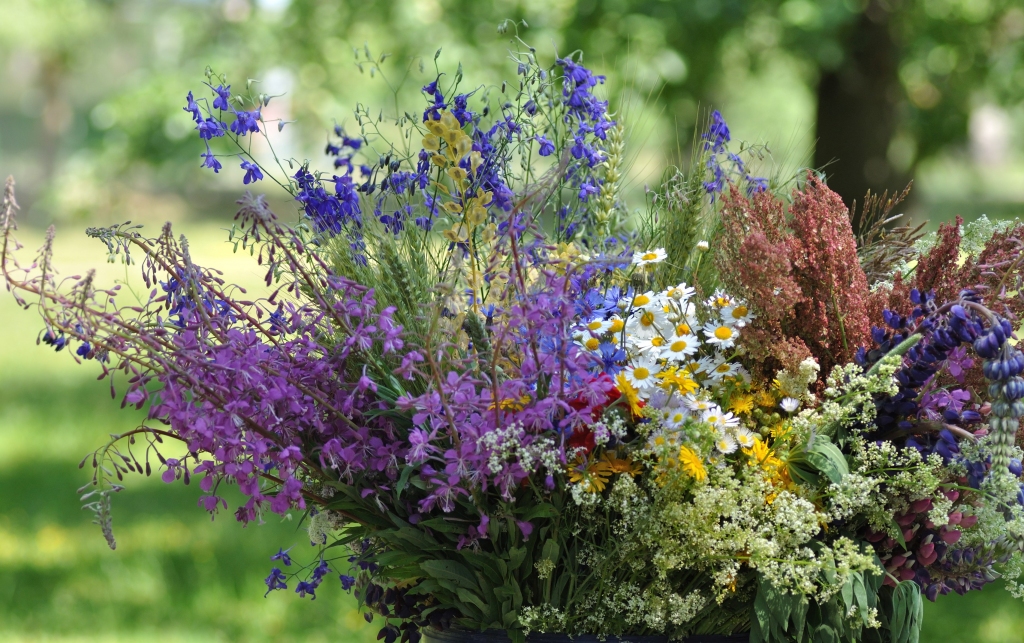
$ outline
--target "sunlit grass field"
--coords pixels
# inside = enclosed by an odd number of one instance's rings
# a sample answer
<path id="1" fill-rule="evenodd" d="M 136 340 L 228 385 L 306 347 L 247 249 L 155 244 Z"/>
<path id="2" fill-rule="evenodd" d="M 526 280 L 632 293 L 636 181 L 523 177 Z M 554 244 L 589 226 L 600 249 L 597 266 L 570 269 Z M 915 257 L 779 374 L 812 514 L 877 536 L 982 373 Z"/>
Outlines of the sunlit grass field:
<path id="1" fill-rule="evenodd" d="M 123 410 L 109 395 L 107 382 L 97 382 L 94 365 L 75 365 L 68 356 L 34 344 L 39 318 L 16 307 L 7 292 L 0 294 L 0 539 L 0 642 L 121 643 L 247 642 L 276 641 L 359 643 L 374 641 L 377 628 L 366 624 L 337 582 L 325 581 L 315 601 L 300 599 L 290 591 L 264 596 L 263 580 L 272 564 L 269 558 L 278 548 L 296 546 L 292 554 L 307 563 L 314 553 L 297 521 L 270 516 L 264 525 L 243 528 L 226 512 L 213 521 L 196 505 L 199 488 L 136 477 L 115 500 L 114 524 L 118 550 L 110 551 L 88 513 L 80 510 L 76 489 L 88 480 L 88 472 L 77 468 L 79 460 L 109 435 L 135 427 L 142 414 Z M 927 604 L 923 642 L 994 643 L 1024 642 L 1024 604 L 995 586 L 967 597 L 943 597 L 935 604 Z M 184 230 L 192 235 L 195 258 L 224 267 L 230 277 L 258 285 L 260 271 L 245 256 L 233 256 L 216 226 L 192 226 Z M 72 229 L 63 229 L 58 239 L 58 263 L 67 275 L 96 265 L 102 279 L 124 278 L 123 267 L 104 265 L 104 249 Z M 22 234 L 29 249 L 39 240 L 39 233 Z"/>

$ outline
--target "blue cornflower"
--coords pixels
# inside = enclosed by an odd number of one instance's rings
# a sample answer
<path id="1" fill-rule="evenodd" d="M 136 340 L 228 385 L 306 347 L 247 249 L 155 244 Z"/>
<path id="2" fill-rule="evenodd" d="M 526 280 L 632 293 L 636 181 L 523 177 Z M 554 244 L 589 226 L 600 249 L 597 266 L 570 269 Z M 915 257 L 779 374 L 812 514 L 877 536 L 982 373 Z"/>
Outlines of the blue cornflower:
<path id="1" fill-rule="evenodd" d="M 245 111 L 236 112 L 236 120 L 231 124 L 230 129 L 239 136 L 244 136 L 248 133 L 255 133 L 260 132 L 258 122 L 260 115 L 259 109 L 251 112 Z"/>
<path id="2" fill-rule="evenodd" d="M 540 146 L 538 154 L 541 156 L 549 156 L 555 151 L 555 147 L 554 143 L 542 135 L 535 137 Z"/>
<path id="3" fill-rule="evenodd" d="M 604 342 L 599 345 L 599 355 L 602 361 L 602 367 L 605 373 L 612 377 L 616 376 L 622 368 L 621 363 L 626 362 L 626 355 L 624 351 L 616 345 L 609 342 Z"/>
<path id="4" fill-rule="evenodd" d="M 226 111 L 230 110 L 229 102 L 231 94 L 230 91 L 230 86 L 219 85 L 215 88 L 211 87 L 217 96 L 214 100 L 213 105 L 214 108 Z"/>
<path id="5" fill-rule="evenodd" d="M 201 167 L 211 168 L 215 173 L 219 173 L 219 171 L 222 167 L 222 164 L 218 161 L 213 153 L 208 148 L 201 156 L 204 160 Z"/>
<path id="6" fill-rule="evenodd" d="M 194 121 L 198 123 L 202 121 L 202 117 L 199 106 L 194 99 L 193 94 L 190 90 L 187 95 L 187 104 L 183 109 L 191 114 Z"/>
<path id="7" fill-rule="evenodd" d="M 356 581 L 354 577 L 343 574 L 339 576 L 342 587 L 344 591 L 349 591 L 354 585 Z"/>
<path id="8" fill-rule="evenodd" d="M 279 548 L 279 552 L 271 557 L 271 560 L 281 560 L 285 566 L 290 566 L 292 562 L 289 554 L 290 550 L 284 550 Z"/>
<path id="9" fill-rule="evenodd" d="M 265 598 L 272 590 L 287 589 L 287 585 L 285 582 L 286 576 L 281 569 L 274 567 L 269 576 L 264 580 L 268 588 L 267 592 L 265 594 Z"/>
<path id="10" fill-rule="evenodd" d="M 247 185 L 256 181 L 261 180 L 265 178 L 258 165 L 250 161 L 243 159 L 240 166 L 246 173 L 243 179 L 243 184 Z"/>
<path id="11" fill-rule="evenodd" d="M 213 138 L 222 136 L 224 135 L 223 124 L 216 119 L 210 117 L 201 121 L 197 121 L 197 125 L 195 129 L 199 131 L 200 138 L 204 140 L 209 140 Z"/>

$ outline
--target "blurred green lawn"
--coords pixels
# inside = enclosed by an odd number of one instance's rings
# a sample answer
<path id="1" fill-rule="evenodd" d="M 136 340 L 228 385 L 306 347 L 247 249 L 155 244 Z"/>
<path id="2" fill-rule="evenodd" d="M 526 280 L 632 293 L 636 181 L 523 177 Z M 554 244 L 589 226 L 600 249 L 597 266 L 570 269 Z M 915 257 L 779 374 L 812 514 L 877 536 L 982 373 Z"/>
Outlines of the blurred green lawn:
<path id="1" fill-rule="evenodd" d="M 39 322 L 33 313 L 16 309 L 9 295 L 0 292 L 0 440 L 0 626 L 0 642 L 148 643 L 293 641 L 359 643 L 373 641 L 377 628 L 365 623 L 337 582 L 326 582 L 315 601 L 297 598 L 290 590 L 262 597 L 272 552 L 296 545 L 292 555 L 306 563 L 314 553 L 295 521 L 269 516 L 265 525 L 243 528 L 224 512 L 213 523 L 197 505 L 197 486 L 165 485 L 157 479 L 130 478 L 127 490 L 115 497 L 114 524 L 119 548 L 110 552 L 88 513 L 81 511 L 75 490 L 88 480 L 88 473 L 77 468 L 78 461 L 111 433 L 131 429 L 141 414 L 120 410 L 91 365 L 76 366 L 67 356 L 33 344 Z M 960 643 L 1024 643 L 1024 603 L 1014 599 L 996 585 L 966 597 L 949 596 L 927 606 L 923 643 L 954 640 Z M 225 268 L 228 276 L 249 283 L 258 282 L 259 273 L 246 257 L 232 256 L 215 225 L 189 227 L 194 255 Z M 108 282 L 124 269 L 103 264 L 104 253 L 67 226 L 58 238 L 57 263 L 74 272 L 95 265 Z M 28 231 L 23 240 L 31 249 L 39 236 Z"/>

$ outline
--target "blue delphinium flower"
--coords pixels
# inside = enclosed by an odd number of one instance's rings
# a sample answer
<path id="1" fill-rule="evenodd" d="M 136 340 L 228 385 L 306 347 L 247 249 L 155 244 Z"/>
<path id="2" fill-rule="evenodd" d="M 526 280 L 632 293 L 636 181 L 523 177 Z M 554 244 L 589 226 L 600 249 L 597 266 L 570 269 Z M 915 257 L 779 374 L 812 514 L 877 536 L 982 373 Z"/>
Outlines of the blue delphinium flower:
<path id="1" fill-rule="evenodd" d="M 539 143 L 540 147 L 538 152 L 540 156 L 549 156 L 555 151 L 555 147 L 554 143 L 542 135 L 535 137 L 536 141 Z"/>
<path id="2" fill-rule="evenodd" d="M 279 552 L 275 554 L 271 557 L 271 560 L 281 560 L 285 566 L 290 566 L 292 562 L 289 554 L 290 550 L 284 550 L 279 548 Z"/>
<path id="3" fill-rule="evenodd" d="M 222 164 L 217 160 L 214 154 L 210 150 L 208 146 L 207 149 L 201 156 L 204 160 L 202 166 L 211 169 L 217 174 L 222 167 Z"/>
<path id="4" fill-rule="evenodd" d="M 199 131 L 200 138 L 207 141 L 224 135 L 223 124 L 219 121 L 211 117 L 201 121 L 197 121 L 197 125 L 195 129 Z"/>
<path id="5" fill-rule="evenodd" d="M 236 119 L 230 126 L 230 130 L 239 136 L 244 136 L 249 133 L 256 133 L 260 131 L 258 122 L 260 117 L 259 109 L 251 112 L 247 111 L 239 111 L 235 113 Z"/>
<path id="6" fill-rule="evenodd" d="M 243 159 L 240 165 L 241 169 L 245 170 L 245 175 L 242 183 L 247 185 L 256 181 L 264 179 L 264 176 L 258 165 L 248 160 Z"/>
<path id="7" fill-rule="evenodd" d="M 187 103 L 183 110 L 191 114 L 194 121 L 198 123 L 202 121 L 203 118 L 201 114 L 200 109 L 193 96 L 193 94 L 190 90 L 187 95 Z"/>
<path id="8" fill-rule="evenodd" d="M 287 589 L 286 576 L 281 569 L 274 567 L 269 576 L 264 580 L 268 588 L 265 597 L 272 591 L 280 589 Z"/>
<path id="9" fill-rule="evenodd" d="M 589 197 L 599 192 L 598 186 L 594 184 L 593 177 L 589 178 L 580 185 L 579 194 L 579 199 L 584 202 L 588 201 Z"/>
<path id="10" fill-rule="evenodd" d="M 230 90 L 230 86 L 218 85 L 218 87 L 214 88 L 210 85 L 216 95 L 213 104 L 213 108 L 228 111 L 231 109 L 228 101 L 230 100 L 231 95 Z"/>
<path id="11" fill-rule="evenodd" d="M 726 145 L 731 139 L 731 135 L 728 126 L 720 112 L 718 110 L 714 110 L 711 115 L 711 121 L 706 132 L 701 136 L 704 141 L 704 149 L 718 153 L 722 153 L 726 152 Z"/>

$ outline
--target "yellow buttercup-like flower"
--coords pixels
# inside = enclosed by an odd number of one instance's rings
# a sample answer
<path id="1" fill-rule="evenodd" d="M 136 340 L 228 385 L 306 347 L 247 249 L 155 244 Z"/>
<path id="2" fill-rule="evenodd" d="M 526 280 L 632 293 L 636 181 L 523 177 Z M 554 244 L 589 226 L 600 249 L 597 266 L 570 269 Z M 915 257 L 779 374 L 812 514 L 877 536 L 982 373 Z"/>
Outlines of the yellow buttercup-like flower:
<path id="1" fill-rule="evenodd" d="M 728 407 L 730 411 L 739 414 L 747 414 L 751 413 L 754 407 L 754 396 L 749 394 L 736 394 L 731 399 Z"/>
<path id="2" fill-rule="evenodd" d="M 638 390 L 634 388 L 625 375 L 623 371 L 616 376 L 616 385 L 622 396 L 627 402 L 633 415 L 637 416 L 641 415 L 641 408 L 639 404 L 639 399 Z"/>
<path id="3" fill-rule="evenodd" d="M 698 387 L 697 382 L 693 379 L 685 368 L 680 368 L 672 366 L 660 372 L 655 376 L 661 381 L 660 386 L 667 390 L 672 390 L 673 388 L 683 395 L 696 391 Z"/>
<path id="4" fill-rule="evenodd" d="M 608 462 L 601 460 L 586 461 L 582 457 L 578 457 L 571 464 L 567 472 L 570 482 L 580 484 L 584 491 L 591 493 L 601 493 L 606 487 L 607 483 L 613 472 Z"/>
<path id="5" fill-rule="evenodd" d="M 707 477 L 707 471 L 699 455 L 691 448 L 685 445 L 680 448 L 679 457 L 679 462 L 684 472 L 689 476 L 699 482 L 704 481 Z"/>

